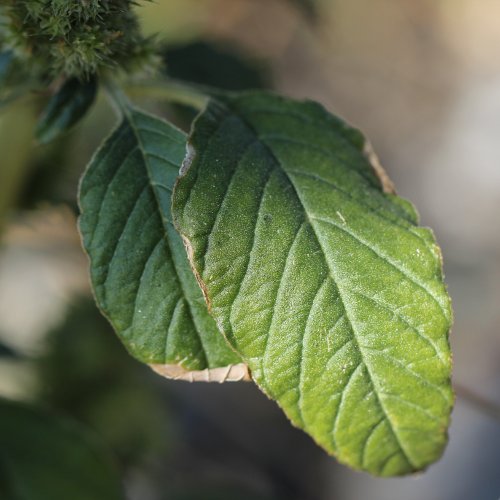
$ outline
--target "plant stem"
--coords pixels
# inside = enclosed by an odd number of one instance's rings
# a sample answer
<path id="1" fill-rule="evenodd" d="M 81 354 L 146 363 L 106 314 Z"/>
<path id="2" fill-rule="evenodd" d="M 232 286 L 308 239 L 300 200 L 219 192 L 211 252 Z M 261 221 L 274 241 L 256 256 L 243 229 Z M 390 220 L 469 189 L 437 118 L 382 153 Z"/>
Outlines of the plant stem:
<path id="1" fill-rule="evenodd" d="M 112 105 L 115 111 L 119 118 L 122 118 L 130 104 L 127 97 L 123 92 L 114 82 L 110 81 L 105 81 L 104 86 L 109 97 Z"/>
<path id="2" fill-rule="evenodd" d="M 472 390 L 460 384 L 455 383 L 454 388 L 457 395 L 472 405 L 478 410 L 482 413 L 488 415 L 497 420 L 500 420 L 500 405 L 497 404 L 479 395 Z"/>
<path id="3" fill-rule="evenodd" d="M 127 83 L 123 88 L 130 96 L 143 96 L 164 99 L 168 101 L 189 106 L 201 111 L 205 108 L 209 98 L 210 97 L 197 88 L 169 79 L 157 80 Z"/>

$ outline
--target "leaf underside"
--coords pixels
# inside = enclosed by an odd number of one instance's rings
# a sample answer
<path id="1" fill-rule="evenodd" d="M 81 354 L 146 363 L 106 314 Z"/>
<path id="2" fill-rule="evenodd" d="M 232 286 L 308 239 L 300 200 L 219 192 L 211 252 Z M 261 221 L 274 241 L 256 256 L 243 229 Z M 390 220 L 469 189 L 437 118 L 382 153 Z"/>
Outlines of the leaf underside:
<path id="1" fill-rule="evenodd" d="M 91 162 L 81 182 L 79 197 L 81 215 L 79 223 L 84 246 L 90 258 L 90 274 L 97 302 L 132 355 L 141 361 L 152 365 L 163 374 L 175 378 L 192 379 L 191 371 L 206 370 L 198 376 L 205 377 L 211 368 L 227 367 L 241 363 L 241 359 L 230 349 L 207 311 L 203 296 L 190 268 L 182 241 L 172 225 L 170 213 L 172 187 L 185 154 L 186 144 L 185 134 L 160 119 L 126 106 L 122 122 L 106 141 Z"/>
<path id="2" fill-rule="evenodd" d="M 321 446 L 350 466 L 384 476 L 404 474 L 419 470 L 436 460 L 444 449 L 453 397 L 450 385 L 451 362 L 448 335 L 451 322 L 451 306 L 442 278 L 440 252 L 429 229 L 418 227 L 417 214 L 409 202 L 383 191 L 381 183 L 364 152 L 365 142 L 362 135 L 312 102 L 298 102 L 259 92 L 236 95 L 210 103 L 195 123 L 189 144 L 191 150 L 173 194 L 174 222 L 187 243 L 193 267 L 206 291 L 206 299 L 221 331 L 249 367 L 254 380 L 268 396 L 277 401 L 294 424 L 309 433 Z"/>

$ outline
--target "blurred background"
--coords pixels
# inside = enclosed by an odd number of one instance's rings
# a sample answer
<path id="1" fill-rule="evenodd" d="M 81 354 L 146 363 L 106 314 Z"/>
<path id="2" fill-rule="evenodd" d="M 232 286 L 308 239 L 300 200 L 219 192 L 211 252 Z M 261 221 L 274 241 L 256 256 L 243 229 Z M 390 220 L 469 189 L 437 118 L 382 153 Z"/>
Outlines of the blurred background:
<path id="1" fill-rule="evenodd" d="M 106 103 L 99 100 L 90 115 L 68 136 L 47 147 L 35 145 L 31 135 L 38 111 L 31 101 L 11 106 L 0 115 L 0 212 L 3 222 L 3 241 L 0 250 L 0 395 L 20 400 L 38 402 L 87 425 L 106 442 L 115 455 L 130 500 L 264 499 L 311 500 L 418 500 L 500 499 L 500 423 L 458 393 L 450 433 L 450 443 L 442 459 L 418 477 L 380 480 L 342 467 L 287 422 L 281 411 L 252 384 L 199 385 L 163 380 L 129 357 L 93 304 L 87 276 L 87 261 L 81 249 L 75 223 L 77 181 L 97 144 L 114 123 Z M 156 0 L 138 8 L 146 33 L 157 33 L 165 43 L 166 72 L 175 77 L 232 89 L 261 87 L 275 89 L 292 97 L 316 99 L 366 133 L 401 195 L 415 202 L 424 224 L 432 227 L 443 250 L 445 274 L 454 305 L 455 321 L 451 336 L 455 382 L 490 400 L 500 402 L 500 109 L 500 0 Z M 167 114 L 186 128 L 190 118 L 188 110 L 145 102 L 150 109 Z"/>

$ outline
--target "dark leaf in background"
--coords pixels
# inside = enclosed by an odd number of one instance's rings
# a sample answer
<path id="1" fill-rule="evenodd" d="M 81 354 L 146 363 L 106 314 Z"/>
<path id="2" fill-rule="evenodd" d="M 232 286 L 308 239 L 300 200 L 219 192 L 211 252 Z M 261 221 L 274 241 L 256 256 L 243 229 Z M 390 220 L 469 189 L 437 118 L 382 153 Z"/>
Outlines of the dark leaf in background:
<path id="1" fill-rule="evenodd" d="M 268 88 L 270 83 L 268 71 L 263 63 L 249 57 L 240 51 L 230 50 L 222 43 L 203 41 L 198 41 L 188 45 L 168 48 L 165 54 L 168 75 L 174 78 L 227 90 L 241 90 L 253 88 Z"/>
<path id="2" fill-rule="evenodd" d="M 111 456 L 94 436 L 71 420 L 54 416 L 26 405 L 0 399 L 0 497 L 4 500 L 79 500 L 116 500 L 124 498 L 121 483 Z"/>
<path id="3" fill-rule="evenodd" d="M 148 455 L 163 451 L 168 441 L 169 420 L 160 387 L 154 384 L 158 377 L 146 370 L 129 356 L 114 334 L 108 322 L 104 319 L 90 298 L 71 306 L 65 322 L 48 334 L 48 350 L 35 362 L 38 384 L 37 398 L 44 404 L 73 417 L 95 430 L 115 453 L 123 467 L 138 464 Z"/>
<path id="4" fill-rule="evenodd" d="M 2 342 L 0 342 L 0 358 L 14 358 L 14 359 L 19 357 L 19 353 L 18 353 L 13 349 L 9 346 L 5 344 Z"/>
<path id="5" fill-rule="evenodd" d="M 37 139 L 42 143 L 47 143 L 67 131 L 77 123 L 86 113 L 95 100 L 97 89 L 97 82 L 96 78 L 92 78 L 88 81 L 82 82 L 75 78 L 65 82 L 55 95 L 50 99 L 37 125 L 36 134 Z"/>

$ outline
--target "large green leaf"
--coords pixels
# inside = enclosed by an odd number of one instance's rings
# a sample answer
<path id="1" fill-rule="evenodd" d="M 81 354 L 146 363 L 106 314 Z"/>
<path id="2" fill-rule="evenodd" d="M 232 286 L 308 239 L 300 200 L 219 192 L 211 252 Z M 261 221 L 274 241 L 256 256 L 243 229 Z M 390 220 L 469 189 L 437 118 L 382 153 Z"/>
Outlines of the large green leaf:
<path id="1" fill-rule="evenodd" d="M 120 125 L 105 142 L 91 162 L 82 180 L 80 191 L 80 226 L 84 245 L 91 262 L 90 273 L 97 302 L 132 355 L 153 367 L 164 375 L 179 378 L 210 380 L 237 379 L 245 376 L 246 370 L 239 358 L 227 345 L 207 311 L 200 289 L 191 271 L 182 242 L 170 221 L 171 190 L 185 154 L 186 135 L 164 121 L 123 104 L 124 117 Z"/>
<path id="2" fill-rule="evenodd" d="M 307 431 L 321 446 L 349 465 L 379 475 L 397 475 L 419 470 L 438 458 L 445 447 L 451 405 L 449 331 L 451 319 L 450 302 L 442 278 L 440 253 L 430 230 L 417 227 L 416 213 L 410 203 L 385 192 L 372 164 L 368 160 L 362 135 L 312 102 L 296 102 L 265 93 L 234 94 L 221 102 L 212 101 L 196 121 L 189 143 L 190 152 L 173 195 L 173 218 L 187 245 L 193 267 L 205 291 L 206 299 L 221 331 L 248 364 L 255 382 L 272 398 L 276 400 L 295 425 Z"/>
<path id="3" fill-rule="evenodd" d="M 0 497 L 4 500 L 65 500 L 69 498 L 73 500 L 116 500 L 124 498 L 120 479 L 109 452 L 90 434 L 73 421 L 50 415 L 22 404 L 0 399 Z"/>

